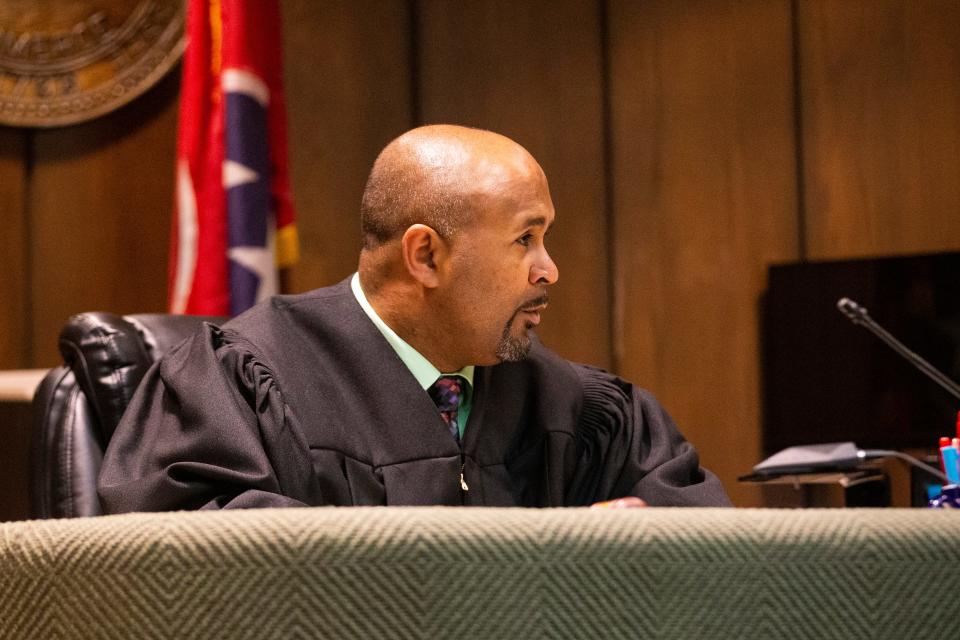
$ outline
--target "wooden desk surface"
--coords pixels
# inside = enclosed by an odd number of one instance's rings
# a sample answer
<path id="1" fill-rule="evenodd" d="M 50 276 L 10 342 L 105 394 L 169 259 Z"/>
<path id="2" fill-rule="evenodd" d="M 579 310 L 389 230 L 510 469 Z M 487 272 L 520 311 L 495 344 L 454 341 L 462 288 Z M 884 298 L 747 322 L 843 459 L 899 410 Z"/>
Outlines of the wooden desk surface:
<path id="1" fill-rule="evenodd" d="M 0 371 L 0 402 L 31 402 L 36 389 L 49 369 L 31 369 L 29 370 L 6 370 Z"/>

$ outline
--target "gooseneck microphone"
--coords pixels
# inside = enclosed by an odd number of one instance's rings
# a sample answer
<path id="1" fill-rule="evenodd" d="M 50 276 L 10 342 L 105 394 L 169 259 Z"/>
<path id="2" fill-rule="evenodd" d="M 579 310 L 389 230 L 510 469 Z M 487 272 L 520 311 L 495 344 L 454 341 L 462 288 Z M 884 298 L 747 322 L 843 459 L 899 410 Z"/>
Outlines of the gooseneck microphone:
<path id="1" fill-rule="evenodd" d="M 906 454 L 891 450 L 861 449 L 851 441 L 818 445 L 795 446 L 785 449 L 756 465 L 753 470 L 756 477 L 787 475 L 854 469 L 866 460 L 895 457 L 919 468 L 946 483 L 951 482 L 944 473 Z M 960 386 L 953 381 L 920 356 L 909 349 L 872 319 L 866 309 L 845 296 L 837 302 L 837 308 L 855 324 L 863 326 L 956 398 L 960 400 Z"/>
<path id="2" fill-rule="evenodd" d="M 960 386 L 937 369 L 922 357 L 909 349 L 872 319 L 866 309 L 848 298 L 844 297 L 837 302 L 837 308 L 849 319 L 855 324 L 862 326 L 878 337 L 897 353 L 906 359 L 914 366 L 938 384 L 955 398 L 960 400 Z"/>

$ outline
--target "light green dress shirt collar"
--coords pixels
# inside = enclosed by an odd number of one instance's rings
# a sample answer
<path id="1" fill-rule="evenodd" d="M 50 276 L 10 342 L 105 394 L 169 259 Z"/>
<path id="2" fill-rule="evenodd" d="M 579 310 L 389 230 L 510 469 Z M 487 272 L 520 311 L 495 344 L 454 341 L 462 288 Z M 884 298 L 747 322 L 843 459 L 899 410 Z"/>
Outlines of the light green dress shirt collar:
<path id="1" fill-rule="evenodd" d="M 442 373 L 434 365 L 415 349 L 396 334 L 379 316 L 370 304 L 360 286 L 359 274 L 355 273 L 351 280 L 351 289 L 358 302 L 366 314 L 381 333 L 413 375 L 424 390 L 428 389 L 441 375 L 458 375 L 462 377 L 469 383 L 466 395 L 468 399 L 473 386 L 474 372 L 474 365 L 469 365 L 456 372 Z"/>

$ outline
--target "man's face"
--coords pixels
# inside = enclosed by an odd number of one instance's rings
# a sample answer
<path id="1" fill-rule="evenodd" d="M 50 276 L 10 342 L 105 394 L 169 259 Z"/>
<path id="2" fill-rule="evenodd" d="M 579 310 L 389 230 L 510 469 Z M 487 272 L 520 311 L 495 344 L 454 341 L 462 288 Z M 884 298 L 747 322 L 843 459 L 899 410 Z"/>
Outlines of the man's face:
<path id="1" fill-rule="evenodd" d="M 489 185 L 484 185 L 478 198 L 476 217 L 450 240 L 451 254 L 447 291 L 451 294 L 446 305 L 452 329 L 457 335 L 457 348 L 462 348 L 467 362 L 484 365 L 524 359 L 530 347 L 529 331 L 538 325 L 547 303 L 547 286 L 558 280 L 558 269 L 546 251 L 545 238 L 554 220 L 555 214 L 546 180 L 538 165 L 531 159 L 503 174 L 496 175 Z"/>

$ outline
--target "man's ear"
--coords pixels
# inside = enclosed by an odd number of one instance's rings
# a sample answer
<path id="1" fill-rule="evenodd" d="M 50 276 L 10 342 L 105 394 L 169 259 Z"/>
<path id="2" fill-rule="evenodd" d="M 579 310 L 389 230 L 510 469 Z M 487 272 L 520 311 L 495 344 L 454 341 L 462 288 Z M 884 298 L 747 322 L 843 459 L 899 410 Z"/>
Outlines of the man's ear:
<path id="1" fill-rule="evenodd" d="M 447 248 L 446 244 L 432 227 L 422 224 L 413 224 L 402 235 L 401 246 L 402 255 L 405 266 L 409 273 L 425 287 L 434 288 L 439 285 L 437 266 L 446 258 Z"/>

